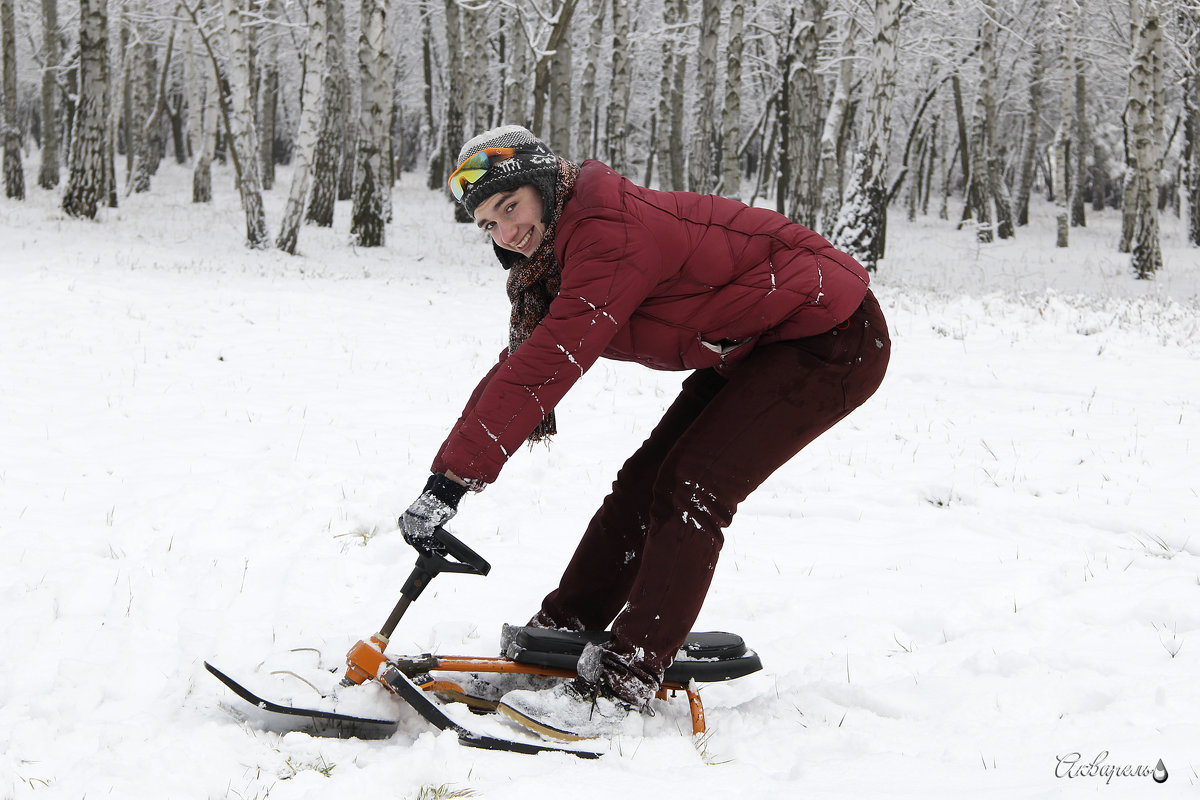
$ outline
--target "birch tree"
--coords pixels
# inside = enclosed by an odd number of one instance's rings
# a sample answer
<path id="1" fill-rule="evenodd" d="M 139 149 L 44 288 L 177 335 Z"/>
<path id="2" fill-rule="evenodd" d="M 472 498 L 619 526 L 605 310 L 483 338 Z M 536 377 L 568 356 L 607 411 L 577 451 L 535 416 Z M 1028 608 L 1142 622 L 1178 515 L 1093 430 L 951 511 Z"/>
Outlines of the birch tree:
<path id="1" fill-rule="evenodd" d="M 1120 251 L 1130 253 L 1133 272 L 1140 280 L 1152 277 L 1162 265 L 1157 209 L 1157 175 L 1161 165 L 1161 110 L 1159 105 L 1162 95 L 1164 43 L 1158 0 L 1138 0 L 1130 6 L 1133 12 L 1133 38 L 1125 117 L 1127 144 L 1127 180 L 1123 203 L 1123 239 Z"/>
<path id="2" fill-rule="evenodd" d="M 574 110 L 572 103 L 572 83 L 574 70 L 572 45 L 570 33 L 570 15 L 575 6 L 575 0 L 563 0 L 556 11 L 559 16 L 559 24 L 563 24 L 563 31 L 557 38 L 554 48 L 554 54 L 549 65 L 550 131 L 549 142 L 552 150 L 564 158 L 571 158 L 571 135 Z"/>
<path id="3" fill-rule="evenodd" d="M 1183 190 L 1185 201 L 1184 235 L 1187 242 L 1194 246 L 1200 246 L 1200 8 L 1194 7 L 1179 9 L 1180 26 L 1183 34 L 1183 51 L 1185 76 L 1183 94 L 1184 138 L 1184 171 Z"/>
<path id="4" fill-rule="evenodd" d="M 869 85 L 867 89 L 865 121 L 844 199 L 834 231 L 833 244 L 856 257 L 870 272 L 875 270 L 879 259 L 883 257 L 886 238 L 887 198 L 886 176 L 887 152 L 898 61 L 897 45 L 904 0 L 874 0 L 874 24 Z"/>
<path id="5" fill-rule="evenodd" d="M 320 129 L 312 169 L 312 187 L 307 214 L 307 220 L 324 228 L 333 224 L 341 162 L 347 145 L 346 122 L 343 112 L 350 90 L 345 51 L 346 34 L 344 0 L 325 0 L 326 20 L 325 71 L 318 74 L 324 85 L 321 92 L 323 107 L 320 117 Z"/>
<path id="6" fill-rule="evenodd" d="M 1024 226 L 1028 224 L 1029 201 L 1033 185 L 1035 158 L 1037 154 L 1042 100 L 1042 85 L 1044 77 L 1043 50 L 1043 40 L 1039 37 L 1033 44 L 1027 82 L 1027 98 L 1024 115 L 1024 124 L 1018 159 L 1017 180 L 1017 190 L 1014 203 L 1017 225 Z"/>
<path id="7" fill-rule="evenodd" d="M 230 132 L 230 154 L 234 164 L 241 201 L 246 221 L 247 244 L 254 248 L 266 247 L 269 241 L 262 196 L 262 189 L 259 165 L 259 151 L 251 97 L 250 54 L 243 0 L 223 0 L 224 20 L 228 52 L 226 75 L 229 86 L 227 121 Z"/>
<path id="8" fill-rule="evenodd" d="M 295 149 L 292 183 L 276 245 L 281 250 L 294 255 L 311 184 L 312 164 L 321 127 L 320 115 L 324 107 L 322 94 L 325 84 L 327 34 L 326 27 L 326 0 L 309 0 L 307 25 L 308 33 L 305 56 L 305 70 L 301 100 L 301 114 Z"/>
<path id="9" fill-rule="evenodd" d="M 1075 47 L 1076 0 L 1061 0 L 1059 11 L 1059 23 L 1062 33 L 1062 45 L 1059 60 L 1059 71 L 1061 83 L 1058 126 L 1055 135 L 1053 153 L 1057 237 L 1056 246 L 1062 249 L 1069 246 L 1069 156 L 1073 138 L 1073 124 L 1075 109 L 1074 51 Z"/>
<path id="10" fill-rule="evenodd" d="M 720 167 L 722 194 L 733 199 L 741 199 L 741 120 L 742 64 L 744 40 L 745 0 L 731 0 L 730 7 L 726 61 L 725 95 L 722 113 L 721 134 L 722 147 Z"/>
<path id="11" fill-rule="evenodd" d="M 354 202 L 352 214 L 352 230 L 359 246 L 382 246 L 385 242 L 385 225 L 392 180 L 389 137 L 392 101 L 390 78 L 392 73 L 390 56 L 387 47 L 388 0 L 363 0 L 358 54 L 361 92 L 361 101 L 357 134 Z"/>
<path id="12" fill-rule="evenodd" d="M 94 218 L 107 190 L 109 90 L 108 73 L 108 21 L 106 0 L 80 0 L 80 21 L 79 92 L 73 129 L 67 183 L 63 199 L 63 210 L 71 216 Z"/>
<path id="13" fill-rule="evenodd" d="M 821 204 L 817 230 L 828 237 L 833 235 L 841 205 L 842 193 L 841 179 L 842 173 L 839 155 L 843 129 L 849 107 L 857 31 L 857 24 L 854 18 L 849 16 L 841 35 L 841 42 L 835 83 L 821 135 L 820 146 Z"/>
<path id="14" fill-rule="evenodd" d="M 25 183 L 21 155 L 20 131 L 18 123 L 17 92 L 17 60 L 14 9 L 14 0 L 0 0 L 0 46 L 3 64 L 3 98 L 4 102 L 3 133 L 5 192 L 7 198 L 24 200 L 25 196 Z"/>
<path id="15" fill-rule="evenodd" d="M 780 137 L 784 151 L 780 157 L 781 192 L 787 194 L 786 213 L 792 220 L 811 228 L 816 228 L 820 195 L 819 182 L 821 119 L 821 81 L 817 75 L 819 49 L 825 34 L 825 17 L 827 6 L 825 0 L 804 0 L 792 38 L 791 52 L 786 62 L 784 109 L 788 118 L 780 123 L 786 125 L 786 135 Z"/>
<path id="16" fill-rule="evenodd" d="M 601 39 L 603 31 L 605 0 L 590 0 L 588 15 L 588 25 L 587 44 L 579 94 L 577 134 L 575 152 L 582 158 L 591 157 L 597 153 L 595 140 L 597 115 L 596 95 L 597 75 L 600 59 Z"/>
<path id="17" fill-rule="evenodd" d="M 59 50 L 57 0 L 41 0 L 43 30 L 41 91 L 42 137 L 41 160 L 38 175 L 38 185 L 45 189 L 54 189 L 60 181 L 57 85 L 60 55 Z"/>
<path id="18" fill-rule="evenodd" d="M 994 208 L 996 224 L 996 234 L 1001 240 L 1012 238 L 1014 231 L 1011 196 L 1004 175 L 1004 168 L 997 133 L 998 123 L 997 92 L 998 74 L 997 33 L 998 25 L 996 0 L 982 0 L 984 15 L 983 25 L 984 31 L 980 46 L 983 107 L 985 120 L 987 193 Z"/>
<path id="19" fill-rule="evenodd" d="M 666 134 L 659 137 L 659 150 L 657 157 L 660 172 L 659 181 L 663 190 L 682 190 L 686 188 L 686 164 L 683 144 L 684 130 L 684 88 L 687 71 L 687 55 L 682 33 L 687 21 L 687 9 L 686 0 L 663 0 L 663 20 L 665 31 L 662 47 L 663 51 L 657 117 Z"/>
<path id="20" fill-rule="evenodd" d="M 188 110 L 188 133 L 192 150 L 192 199 L 194 203 L 206 203 L 212 201 L 212 175 L 211 166 L 215 151 L 218 108 L 218 94 L 215 68 L 207 56 L 198 52 L 199 27 L 193 25 L 188 29 L 184 65 Z"/>
<path id="21" fill-rule="evenodd" d="M 703 194 L 709 194 L 715 186 L 717 157 L 716 150 L 716 117 L 718 32 L 720 24 L 721 9 L 719 0 L 703 0 L 700 21 L 700 30 L 698 51 L 697 88 L 698 99 L 689 151 L 688 174 L 688 187 L 690 191 Z"/>
<path id="22" fill-rule="evenodd" d="M 627 151 L 627 133 L 626 128 L 631 86 L 630 62 L 627 47 L 630 31 L 629 0 L 610 0 L 612 8 L 613 44 L 611 93 L 608 107 L 606 135 L 609 163 L 617 172 L 625 173 L 629 166 Z"/>

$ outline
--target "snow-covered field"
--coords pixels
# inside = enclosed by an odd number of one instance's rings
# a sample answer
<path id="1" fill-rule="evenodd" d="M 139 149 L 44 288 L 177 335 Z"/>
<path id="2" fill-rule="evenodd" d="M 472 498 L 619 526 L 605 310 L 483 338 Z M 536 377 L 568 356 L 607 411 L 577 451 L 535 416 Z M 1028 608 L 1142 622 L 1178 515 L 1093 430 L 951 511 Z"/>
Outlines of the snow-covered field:
<path id="1" fill-rule="evenodd" d="M 298 257 L 244 249 L 242 219 L 226 175 L 212 208 L 190 205 L 186 172 L 165 164 L 153 194 L 127 198 L 98 223 L 65 219 L 54 196 L 32 187 L 27 203 L 0 200 L 0 797 L 132 798 L 703 797 L 1197 797 L 1200 789 L 1200 478 L 1200 251 L 1183 246 L 1175 219 L 1164 220 L 1166 270 L 1153 282 L 1132 281 L 1114 247 L 1119 217 L 1094 214 L 1066 251 L 1055 249 L 1049 209 L 1014 241 L 983 247 L 945 221 L 891 219 L 889 254 L 874 284 L 894 331 L 894 358 L 887 382 L 870 403 L 776 474 L 739 512 L 698 628 L 736 630 L 763 656 L 762 673 L 703 689 L 710 735 L 694 744 L 680 700 L 659 710 L 643 740 L 614 742 L 600 761 L 467 750 L 409 715 L 391 741 L 341 741 L 265 731 L 238 721 L 239 701 L 202 669 L 205 658 L 249 676 L 281 663 L 336 664 L 352 642 L 380 626 L 413 562 L 393 520 L 422 487 L 433 452 L 471 389 L 506 340 L 503 275 L 474 227 L 454 225 L 448 202 L 405 175 L 385 249 L 357 250 L 347 244 L 348 208 L 333 231 L 304 228 Z M 390 650 L 493 655 L 501 622 L 524 621 L 550 587 L 614 474 L 672 397 L 682 377 L 601 361 L 562 404 L 557 442 L 516 456 L 493 488 L 467 499 L 452 528 L 494 564 L 490 577 L 440 577 L 404 619 Z M 1168 782 L 1113 774 L 1154 767 L 1162 759 Z M 276 227 L 287 182 L 268 199 Z M 468 720 L 490 731 L 518 735 L 497 721 Z M 376 698 L 382 713 L 405 714 L 387 697 Z"/>

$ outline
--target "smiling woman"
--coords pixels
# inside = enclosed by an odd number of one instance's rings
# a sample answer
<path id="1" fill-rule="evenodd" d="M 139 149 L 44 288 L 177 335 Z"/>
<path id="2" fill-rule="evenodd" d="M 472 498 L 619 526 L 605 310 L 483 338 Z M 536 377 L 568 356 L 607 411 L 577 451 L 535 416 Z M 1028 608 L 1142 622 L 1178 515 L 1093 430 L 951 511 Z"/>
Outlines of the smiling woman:
<path id="1" fill-rule="evenodd" d="M 815 233 L 774 212 L 718 197 L 640 188 L 598 161 L 570 162 L 557 157 L 525 128 L 510 126 L 486 132 L 466 143 L 449 183 L 452 193 L 488 235 L 505 270 L 511 307 L 509 345 L 479 384 L 435 458 L 425 490 L 400 519 L 406 540 L 422 552 L 434 547 L 433 530 L 453 516 L 468 488 L 483 489 L 525 440 L 537 441 L 557 432 L 553 409 L 573 384 L 602 356 L 661 369 L 694 371 L 648 440 L 629 458 L 587 529 L 557 588 L 548 595 L 530 624 L 541 627 L 612 631 L 609 640 L 584 652 L 576 681 L 538 691 L 519 690 L 506 693 L 498 710 L 536 730 L 582 735 L 579 719 L 591 736 L 621 729 L 627 717 L 645 709 L 700 612 L 727 528 L 739 504 L 783 463 L 872 395 L 883 379 L 891 350 L 887 328 L 862 266 Z"/>

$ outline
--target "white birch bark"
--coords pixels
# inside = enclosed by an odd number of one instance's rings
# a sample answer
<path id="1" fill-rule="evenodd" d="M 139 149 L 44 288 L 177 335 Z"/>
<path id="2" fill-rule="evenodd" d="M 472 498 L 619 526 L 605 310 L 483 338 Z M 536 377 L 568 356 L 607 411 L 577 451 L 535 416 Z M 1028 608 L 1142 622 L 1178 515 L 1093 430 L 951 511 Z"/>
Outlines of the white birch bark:
<path id="1" fill-rule="evenodd" d="M 1061 84 L 1059 110 L 1060 114 L 1053 147 L 1054 171 L 1054 187 L 1056 211 L 1056 246 L 1062 248 L 1069 247 L 1069 195 L 1070 191 L 1068 173 L 1070 149 L 1073 137 L 1073 122 L 1075 110 L 1074 50 L 1075 46 L 1076 0 L 1063 0 L 1059 9 L 1059 23 L 1062 33 L 1062 46 L 1059 61 L 1059 72 Z"/>
<path id="2" fill-rule="evenodd" d="M 622 174 L 628 170 L 627 141 L 626 125 L 631 87 L 630 61 L 628 48 L 630 28 L 629 0 L 611 0 L 612 8 L 613 32 L 612 76 L 610 101 L 608 107 L 606 135 L 609 165 Z"/>
<path id="3" fill-rule="evenodd" d="M 94 218 L 107 190 L 109 148 L 107 140 L 109 108 L 108 57 L 108 20 L 106 0 L 80 0 L 80 38 L 79 91 L 72 137 L 68 179 L 63 199 L 63 208 L 70 216 Z"/>
<path id="4" fill-rule="evenodd" d="M 263 204 L 257 138 L 251 101 L 249 62 L 249 45 L 241 0 L 223 0 L 224 20 L 228 51 L 226 77 L 229 87 L 229 101 L 228 120 L 231 137 L 230 153 L 234 163 L 240 197 L 246 221 L 247 244 L 254 248 L 268 247 L 269 239 Z"/>
<path id="5" fill-rule="evenodd" d="M 688 187 L 690 191 L 703 194 L 709 194 L 716 184 L 716 165 L 718 161 L 715 155 L 718 33 L 721 13 L 719 0 L 703 0 L 701 9 L 699 43 L 697 51 L 697 99 L 688 160 Z"/>
<path id="6" fill-rule="evenodd" d="M 41 81 L 42 138 L 41 159 L 38 176 L 38 186 L 47 189 L 54 189 L 60 181 L 57 82 L 60 55 L 58 37 L 57 0 L 41 0 L 43 40 L 42 47 L 44 63 Z"/>
<path id="7" fill-rule="evenodd" d="M 305 74 L 301 102 L 301 116 L 294 151 L 294 166 L 291 187 L 275 246 L 291 255 L 295 253 L 299 232 L 308 200 L 311 183 L 312 167 L 321 126 L 321 112 L 324 107 L 322 96 L 325 82 L 327 32 L 325 0 L 308 0 L 308 36 L 306 45 Z"/>
<path id="8" fill-rule="evenodd" d="M 1184 111 L 1185 147 L 1189 157 L 1185 165 L 1184 202 L 1185 209 L 1183 230 L 1185 241 L 1194 246 L 1200 246 L 1200 9 L 1180 11 L 1182 25 L 1187 35 L 1188 47 L 1184 54 L 1186 77 L 1184 87 Z"/>
<path id="9" fill-rule="evenodd" d="M 842 199 L 842 166 L 839 158 L 841 134 L 848 111 L 855 56 L 855 38 L 857 34 L 857 25 L 852 15 L 847 21 L 840 48 L 836 81 L 823 127 L 820 144 L 821 166 L 821 208 L 817 230 L 825 236 L 833 236 Z"/>
<path id="10" fill-rule="evenodd" d="M 597 114 L 596 99 L 597 74 L 600 60 L 601 39 L 603 31 L 605 0 L 591 0 L 588 15 L 588 26 L 586 54 L 580 89 L 575 147 L 574 151 L 581 158 L 593 157 L 596 153 L 595 128 Z"/>
<path id="11" fill-rule="evenodd" d="M 742 63 L 744 47 L 745 0 L 731 0 L 726 55 L 725 95 L 722 117 L 722 145 L 720 171 L 721 175 L 721 193 L 727 197 L 741 200 L 741 117 Z"/>
<path id="12" fill-rule="evenodd" d="M 323 105 L 320 121 L 321 125 L 312 170 L 312 186 L 306 219 L 321 227 L 330 227 L 333 223 L 336 204 L 341 163 L 346 156 L 346 121 L 343 114 L 344 102 L 350 91 L 348 70 L 346 60 L 346 32 L 344 0 L 326 0 L 326 20 L 325 71 L 321 73 Z"/>
<path id="13" fill-rule="evenodd" d="M 392 73 L 390 56 L 387 47 L 388 0 L 363 0 L 358 54 L 360 75 L 361 101 L 357 134 L 355 179 L 352 230 L 359 246 L 382 246 L 385 242 L 385 226 L 392 181 L 391 177 L 389 139 L 392 99 L 390 78 Z"/>
<path id="14" fill-rule="evenodd" d="M 6 197 L 13 199 L 25 199 L 24 169 L 21 160 L 20 132 L 17 116 L 17 58 L 14 10 L 14 0 L 0 0 L 0 24 L 2 40 L 3 82 L 3 165 Z"/>
<path id="15" fill-rule="evenodd" d="M 1128 183 L 1123 210 L 1124 226 L 1129 238 L 1128 249 L 1134 274 L 1142 280 L 1151 277 L 1163 266 L 1157 214 L 1157 174 L 1161 167 L 1162 149 L 1162 110 L 1160 105 L 1162 97 L 1164 44 L 1159 0 L 1137 0 L 1131 5 L 1134 10 L 1133 40 L 1125 117 L 1129 145 Z"/>
<path id="16" fill-rule="evenodd" d="M 871 272 L 883 256 L 886 239 L 886 184 L 887 152 L 898 63 L 898 39 L 903 0 L 875 0 L 870 75 L 865 105 L 865 122 L 846 194 L 834 231 L 834 244 L 854 256 Z"/>
<path id="17" fill-rule="evenodd" d="M 1028 224 L 1028 206 L 1033 184 L 1035 158 L 1037 151 L 1042 99 L 1042 83 L 1044 75 L 1043 52 L 1043 44 L 1040 38 L 1034 42 L 1029 69 L 1026 106 L 1024 116 L 1024 130 L 1022 136 L 1018 161 L 1018 175 L 1017 190 L 1014 204 L 1017 224 L 1023 226 Z M 1037 8 L 1040 13 L 1040 3 Z"/>

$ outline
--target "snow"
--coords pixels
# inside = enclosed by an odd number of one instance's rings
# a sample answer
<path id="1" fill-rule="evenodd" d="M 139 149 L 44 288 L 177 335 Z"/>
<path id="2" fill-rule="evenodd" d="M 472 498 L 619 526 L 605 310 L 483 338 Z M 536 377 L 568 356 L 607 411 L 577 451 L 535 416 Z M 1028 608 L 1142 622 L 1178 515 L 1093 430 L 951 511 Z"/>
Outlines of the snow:
<path id="1" fill-rule="evenodd" d="M 697 629 L 737 631 L 763 658 L 763 672 L 702 690 L 710 733 L 697 745 L 688 734 L 686 704 L 677 699 L 647 723 L 645 738 L 613 741 L 600 761 L 467 750 L 370 688 L 355 694 L 356 710 L 404 715 L 400 732 L 388 741 L 329 740 L 242 724 L 249 709 L 202 669 L 206 660 L 316 706 L 318 693 L 283 674 L 336 666 L 350 645 L 378 629 L 413 564 L 394 519 L 420 491 L 436 448 L 473 387 L 507 340 L 503 274 L 474 227 L 454 225 L 448 202 L 405 175 L 385 249 L 351 247 L 344 207 L 333 230 L 302 229 L 297 258 L 243 247 L 244 224 L 228 174 L 219 174 L 214 206 L 191 206 L 188 173 L 165 164 L 152 194 L 126 197 L 98 223 L 65 218 L 55 195 L 32 187 L 28 202 L 0 201 L 0 597 L 0 797 L 311 798 L 467 792 L 486 798 L 654 796 L 955 797 L 1194 797 L 1200 782 L 1200 547 L 1194 467 L 1200 447 L 1200 255 L 1183 244 L 1176 219 L 1163 219 L 1165 268 L 1155 281 L 1135 282 L 1114 246 L 1120 218 L 1094 212 L 1066 251 L 1054 248 L 1053 214 L 1041 206 L 1015 240 L 983 246 L 948 222 L 891 215 L 888 246 L 875 286 L 895 337 L 892 368 L 877 397 L 774 475 L 738 512 Z M 407 613 L 388 651 L 493 655 L 502 622 L 524 622 L 550 588 L 616 470 L 669 404 L 683 376 L 601 360 L 560 405 L 557 440 L 516 454 L 495 486 L 467 499 L 450 527 L 494 564 L 490 577 L 442 575 Z M 466 716 L 464 722 L 495 735 L 518 735 L 508 723 Z M 268 218 L 278 224 L 288 182 L 268 196 Z M 1163 759 L 1167 783 L 1130 775 Z"/>

